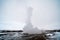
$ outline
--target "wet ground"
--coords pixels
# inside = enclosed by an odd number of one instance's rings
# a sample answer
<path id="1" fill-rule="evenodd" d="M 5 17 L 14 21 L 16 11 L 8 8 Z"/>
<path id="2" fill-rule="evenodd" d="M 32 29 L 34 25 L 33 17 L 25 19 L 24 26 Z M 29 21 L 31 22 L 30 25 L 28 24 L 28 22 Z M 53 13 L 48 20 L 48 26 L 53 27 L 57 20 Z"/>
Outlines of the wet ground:
<path id="1" fill-rule="evenodd" d="M 13 33 L 9 33 L 5 34 L 7 33 L 0 35 L 0 40 L 46 40 L 46 39 L 43 35 L 39 34 L 31 34 L 23 33 L 25 34 L 15 32 Z"/>
<path id="2" fill-rule="evenodd" d="M 56 34 L 51 33 L 45 34 L 46 33 L 38 34 L 31 34 L 18 32 L 3 32 L 5 33 L 0 33 L 0 40 L 56 40 L 60 40 L 59 38 L 60 38 L 60 36 L 58 37 L 56 36 L 60 35 L 60 34 L 60 33 L 56 33 Z"/>

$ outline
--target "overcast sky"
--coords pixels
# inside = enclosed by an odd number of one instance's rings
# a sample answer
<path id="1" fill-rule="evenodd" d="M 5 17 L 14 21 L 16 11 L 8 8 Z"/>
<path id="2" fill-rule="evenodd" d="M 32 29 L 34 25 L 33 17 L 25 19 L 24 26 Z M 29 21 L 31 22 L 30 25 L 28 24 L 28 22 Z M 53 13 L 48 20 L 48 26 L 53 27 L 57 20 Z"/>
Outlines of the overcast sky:
<path id="1" fill-rule="evenodd" d="M 60 12 L 59 14 L 60 8 L 59 10 L 60 6 L 59 8 L 60 4 L 59 2 L 60 2 L 59 0 L 0 0 L 0 29 L 15 29 L 13 30 L 18 29 L 23 29 L 23 28 L 26 23 L 25 24 L 27 17 L 27 9 L 28 7 L 32 7 L 33 9 L 31 21 L 34 27 L 38 27 L 39 29 L 43 28 L 44 29 L 51 29 L 60 28 Z"/>

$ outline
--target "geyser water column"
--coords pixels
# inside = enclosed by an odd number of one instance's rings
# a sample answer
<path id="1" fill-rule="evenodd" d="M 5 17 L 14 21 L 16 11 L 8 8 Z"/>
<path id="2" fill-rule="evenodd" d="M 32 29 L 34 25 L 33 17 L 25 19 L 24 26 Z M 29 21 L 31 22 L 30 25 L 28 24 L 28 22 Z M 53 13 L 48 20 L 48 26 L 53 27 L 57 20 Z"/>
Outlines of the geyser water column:
<path id="1" fill-rule="evenodd" d="M 26 24 L 32 23 L 31 22 L 31 20 L 33 8 L 32 7 L 28 7 L 27 10 L 27 17 Z"/>
<path id="2" fill-rule="evenodd" d="M 31 22 L 32 10 L 34 9 L 32 7 L 28 7 L 27 10 L 27 17 L 26 24 L 23 29 L 24 32 L 31 32 L 31 31 L 33 28 L 33 26 Z"/>

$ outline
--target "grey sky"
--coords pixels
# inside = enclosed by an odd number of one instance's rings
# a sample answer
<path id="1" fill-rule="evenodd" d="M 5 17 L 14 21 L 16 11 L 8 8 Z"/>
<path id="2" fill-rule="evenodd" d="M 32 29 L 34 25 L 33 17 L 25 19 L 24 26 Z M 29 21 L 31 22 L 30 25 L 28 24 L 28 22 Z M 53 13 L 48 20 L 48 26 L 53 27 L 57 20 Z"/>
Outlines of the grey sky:
<path id="1" fill-rule="evenodd" d="M 0 13 L 1 15 L 0 15 L 0 19 L 3 19 L 0 21 L 0 25 L 1 25 L 0 27 L 1 27 L 1 29 L 6 29 L 7 27 L 10 27 L 10 28 L 13 27 L 15 29 L 17 27 L 17 29 L 22 29 L 24 26 L 21 25 L 25 25 L 25 22 L 27 18 L 27 9 L 28 7 L 32 7 L 33 8 L 32 18 L 31 19 L 32 24 L 34 25 L 34 27 L 37 26 L 40 29 L 42 26 L 44 29 L 47 29 L 46 27 L 48 27 L 48 29 L 51 29 L 51 28 L 49 28 L 49 27 L 53 27 L 52 29 L 54 28 L 54 26 L 56 26 L 55 28 L 57 27 L 57 28 L 60 26 L 60 20 L 59 20 L 60 18 L 59 17 L 60 17 L 60 15 L 58 15 L 59 14 L 59 0 L 6 0 L 6 1 L 2 1 L 1 3 L 3 4 L 1 5 L 2 7 L 1 7 L 1 10 L 2 10 L 1 13 Z M 4 26 L 2 26 L 3 24 Z M 1 15 L 3 15 L 1 16 Z M 7 24 L 5 25 L 5 24 Z M 57 26 L 59 26 L 57 27 Z"/>

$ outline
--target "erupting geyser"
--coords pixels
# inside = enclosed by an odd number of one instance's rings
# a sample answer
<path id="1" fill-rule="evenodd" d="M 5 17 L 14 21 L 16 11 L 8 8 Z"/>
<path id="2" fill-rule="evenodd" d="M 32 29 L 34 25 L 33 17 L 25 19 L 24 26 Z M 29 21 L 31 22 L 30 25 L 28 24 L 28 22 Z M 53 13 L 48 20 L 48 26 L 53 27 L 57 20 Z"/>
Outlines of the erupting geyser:
<path id="1" fill-rule="evenodd" d="M 31 31 L 31 30 L 33 26 L 31 22 L 32 11 L 32 7 L 30 7 L 28 8 L 27 17 L 26 24 L 24 28 L 23 27 L 24 32 L 26 32 Z"/>
<path id="2" fill-rule="evenodd" d="M 28 8 L 27 16 L 26 25 L 24 26 L 23 31 L 26 33 L 38 33 L 39 32 L 38 28 L 33 28 L 33 26 L 31 22 L 32 12 L 33 8 L 31 7 Z"/>

